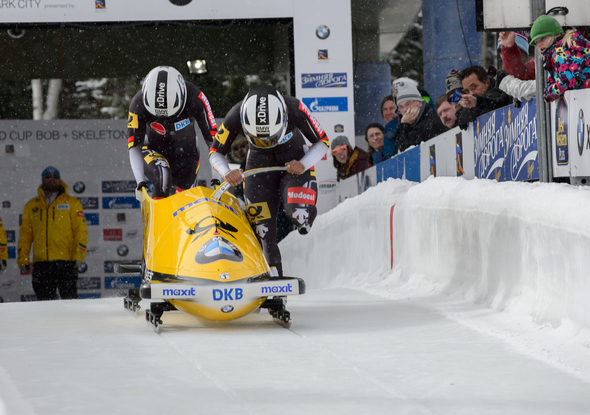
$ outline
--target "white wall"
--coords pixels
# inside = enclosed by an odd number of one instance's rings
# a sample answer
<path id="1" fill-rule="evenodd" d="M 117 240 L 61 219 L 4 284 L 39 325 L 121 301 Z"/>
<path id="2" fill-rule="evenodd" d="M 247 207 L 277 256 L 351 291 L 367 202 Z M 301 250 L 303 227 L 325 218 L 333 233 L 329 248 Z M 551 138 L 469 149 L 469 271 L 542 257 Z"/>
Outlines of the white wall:
<path id="1" fill-rule="evenodd" d="M 587 207 L 590 203 L 590 189 L 557 184 L 499 183 L 489 180 L 466 180 L 458 178 L 432 178 L 420 184 L 413 185 L 399 180 L 389 180 L 352 199 L 348 199 L 333 210 L 319 217 L 308 236 L 291 233 L 280 245 L 283 256 L 285 274 L 303 277 L 311 288 L 339 285 L 355 286 L 368 275 L 395 278 L 400 283 L 426 287 L 433 293 L 458 293 L 468 300 L 502 311 L 530 315 L 536 322 L 557 325 L 568 319 L 583 328 L 590 328 L 590 276 L 590 257 L 587 252 L 590 245 L 590 223 L 587 219 Z M 390 270 L 390 210 L 393 203 L 393 254 L 394 270 Z"/>

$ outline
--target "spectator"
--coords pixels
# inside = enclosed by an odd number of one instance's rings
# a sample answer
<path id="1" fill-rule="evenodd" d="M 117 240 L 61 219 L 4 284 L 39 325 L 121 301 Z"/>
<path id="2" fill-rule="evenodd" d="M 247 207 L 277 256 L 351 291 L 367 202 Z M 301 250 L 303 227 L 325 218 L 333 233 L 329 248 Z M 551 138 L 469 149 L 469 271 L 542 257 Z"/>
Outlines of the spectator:
<path id="1" fill-rule="evenodd" d="M 496 86 L 494 79 L 488 77 L 488 73 L 482 66 L 471 66 L 458 73 L 465 91 L 462 95 L 459 103 L 462 108 L 458 109 L 456 113 L 457 118 L 457 122 L 461 129 L 467 129 L 469 123 L 475 121 L 477 117 L 491 111 L 512 104 L 513 98 L 498 88 Z"/>
<path id="2" fill-rule="evenodd" d="M 392 84 L 392 95 L 395 99 L 397 96 L 398 88 L 399 84 L 403 83 L 406 84 L 410 84 L 418 88 L 418 84 L 415 80 L 406 77 L 402 77 L 395 80 Z M 428 92 L 422 89 L 418 89 L 419 92 L 423 101 L 427 102 L 433 110 L 435 110 L 435 106 Z"/>
<path id="3" fill-rule="evenodd" d="M 437 100 L 435 104 L 437 113 L 441 121 L 447 128 L 451 129 L 457 126 L 457 122 L 455 104 L 448 101 L 447 94 L 442 94 Z"/>
<path id="4" fill-rule="evenodd" d="M 424 102 L 416 86 L 410 84 L 400 83 L 397 96 L 397 106 L 402 115 L 400 124 L 397 129 L 395 139 L 398 148 L 400 152 L 405 151 L 408 147 L 419 144 L 448 130 L 440 121 L 435 111 L 431 108 L 429 104 Z"/>
<path id="5" fill-rule="evenodd" d="M 503 77 L 499 85 L 500 89 L 515 99 L 519 101 L 529 101 L 536 97 L 536 80 L 529 80 L 525 81 L 520 79 L 518 79 L 511 75 L 507 75 Z"/>
<path id="6" fill-rule="evenodd" d="M 543 93 L 543 97 L 546 102 L 550 102 L 562 97 L 566 90 L 590 88 L 590 42 L 575 29 L 570 30 L 564 34 L 563 29 L 556 19 L 546 15 L 542 15 L 535 22 L 531 30 L 531 44 L 535 45 L 542 54 L 544 66 L 548 73 L 548 78 Z"/>
<path id="7" fill-rule="evenodd" d="M 529 54 L 529 45 L 527 36 L 525 32 L 500 32 L 499 37 L 498 48 L 500 48 L 502 60 L 504 64 L 504 68 L 507 73 L 518 79 L 525 80 L 535 80 L 535 62 Z"/>
<path id="8" fill-rule="evenodd" d="M 7 249 L 7 241 L 6 234 L 5 230 L 3 226 L 1 216 L 0 219 L 0 273 L 5 271 L 7 267 L 8 254 Z"/>
<path id="9" fill-rule="evenodd" d="M 368 153 L 357 147 L 352 149 L 347 137 L 342 135 L 337 137 L 331 141 L 331 150 L 333 157 L 333 162 L 334 166 L 337 170 L 337 181 L 343 180 L 364 170 L 368 167 Z"/>
<path id="10" fill-rule="evenodd" d="M 398 152 L 394 141 L 385 136 L 385 129 L 380 123 L 372 123 L 367 126 L 365 133 L 365 137 L 368 143 L 369 147 L 368 155 L 370 164 L 375 165 L 392 157 Z"/>
<path id="11" fill-rule="evenodd" d="M 232 144 L 230 151 L 227 156 L 228 162 L 231 163 L 240 165 L 242 169 L 244 168 L 247 154 L 249 150 L 249 146 L 246 137 L 240 134 Z"/>
<path id="12" fill-rule="evenodd" d="M 381 108 L 382 116 L 385 122 L 385 135 L 392 140 L 394 136 L 399 122 L 396 105 L 395 104 L 393 95 L 387 95 L 383 100 L 381 104 Z"/>
<path id="13" fill-rule="evenodd" d="M 60 174 L 58 170 L 50 166 L 45 169 L 42 174 L 42 183 L 38 189 L 38 196 L 30 200 L 24 207 L 18 245 L 18 264 L 22 272 L 26 274 L 30 273 L 29 256 L 30 249 L 33 244 L 33 266 L 32 285 L 38 300 L 55 300 L 57 289 L 62 299 L 77 299 L 77 290 L 78 268 L 84 260 L 86 254 L 87 232 L 85 217 L 81 204 L 78 199 L 67 194 L 68 187 L 60 178 Z"/>
<path id="14" fill-rule="evenodd" d="M 456 90 L 460 93 L 464 93 L 467 92 L 463 88 L 463 86 L 459 75 L 459 71 L 452 69 L 449 73 L 445 79 L 445 91 L 448 101 L 451 102 L 452 97 Z"/>

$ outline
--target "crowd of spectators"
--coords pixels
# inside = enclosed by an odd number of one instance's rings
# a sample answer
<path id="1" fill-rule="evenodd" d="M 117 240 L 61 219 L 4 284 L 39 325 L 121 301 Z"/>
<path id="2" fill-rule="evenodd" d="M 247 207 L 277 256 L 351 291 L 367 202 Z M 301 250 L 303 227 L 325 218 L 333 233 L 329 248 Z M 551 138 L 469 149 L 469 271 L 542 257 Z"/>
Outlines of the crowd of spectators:
<path id="1" fill-rule="evenodd" d="M 445 78 L 445 92 L 433 103 L 426 91 L 419 89 L 416 82 L 407 78 L 396 79 L 392 84 L 392 94 L 382 98 L 381 109 L 384 125 L 377 122 L 366 126 L 365 137 L 369 146 L 368 165 L 374 165 L 457 126 L 464 130 L 481 115 L 505 106 L 534 98 L 536 94 L 536 80 L 535 62 L 529 46 L 537 47 L 542 56 L 544 67 L 548 73 L 543 93 L 543 100 L 550 102 L 562 97 L 566 90 L 590 88 L 590 42 L 583 32 L 573 28 L 565 31 L 556 19 L 544 14 L 535 21 L 530 33 L 509 31 L 500 32 L 498 36 L 498 48 L 502 62 L 500 71 L 493 67 L 486 68 L 476 65 L 450 71 Z M 341 174 L 345 161 L 337 162 L 335 157 L 334 164 L 339 170 L 339 180 L 345 177 Z M 345 154 L 350 158 L 353 151 L 349 143 Z"/>

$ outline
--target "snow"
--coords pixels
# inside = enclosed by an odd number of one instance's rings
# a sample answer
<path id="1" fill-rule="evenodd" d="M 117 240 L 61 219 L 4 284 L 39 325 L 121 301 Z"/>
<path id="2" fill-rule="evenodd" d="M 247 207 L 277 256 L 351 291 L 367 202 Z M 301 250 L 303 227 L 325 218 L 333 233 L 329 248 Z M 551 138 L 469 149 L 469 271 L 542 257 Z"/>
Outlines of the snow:
<path id="1" fill-rule="evenodd" d="M 288 298 L 294 324 L 289 331 L 273 323 L 265 310 L 228 323 L 207 323 L 177 312 L 165 314 L 162 333 L 156 335 L 143 318 L 123 309 L 121 299 L 112 299 L 0 304 L 0 414 L 76 414 L 189 412 L 212 414 L 254 414 L 278 411 L 282 414 L 353 414 L 364 413 L 429 414 L 587 414 L 590 401 L 590 317 L 589 308 L 590 284 L 587 277 L 590 228 L 584 209 L 590 201 L 590 189 L 557 184 L 497 183 L 493 181 L 432 178 L 420 184 L 390 179 L 318 217 L 309 235 L 291 234 L 281 243 L 285 274 L 304 277 L 308 288 L 306 295 Z"/>

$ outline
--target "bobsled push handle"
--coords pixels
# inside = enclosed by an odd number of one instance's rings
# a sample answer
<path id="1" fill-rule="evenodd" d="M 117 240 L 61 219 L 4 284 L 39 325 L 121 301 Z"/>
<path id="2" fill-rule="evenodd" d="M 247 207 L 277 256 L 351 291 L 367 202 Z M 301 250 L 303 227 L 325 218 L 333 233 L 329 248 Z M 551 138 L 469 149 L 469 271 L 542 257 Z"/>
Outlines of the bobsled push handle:
<path id="1" fill-rule="evenodd" d="M 265 168 L 260 168 L 248 170 L 242 173 L 242 177 L 245 178 L 259 173 L 263 173 L 277 171 L 286 171 L 288 167 L 263 167 Z M 231 186 L 227 181 L 224 181 L 215 191 L 212 195 L 212 198 L 219 200 L 221 197 Z"/>

